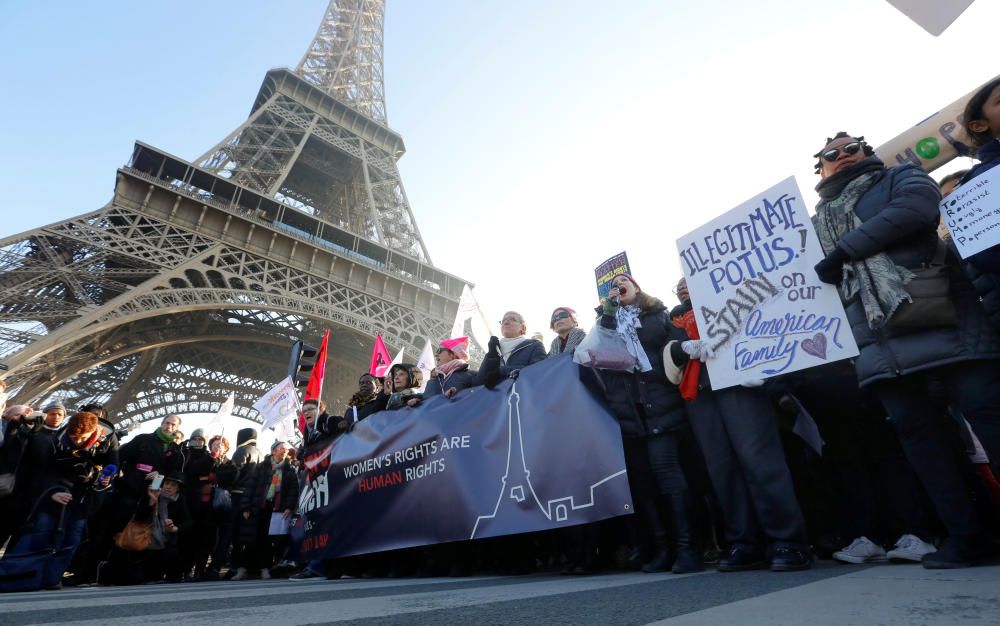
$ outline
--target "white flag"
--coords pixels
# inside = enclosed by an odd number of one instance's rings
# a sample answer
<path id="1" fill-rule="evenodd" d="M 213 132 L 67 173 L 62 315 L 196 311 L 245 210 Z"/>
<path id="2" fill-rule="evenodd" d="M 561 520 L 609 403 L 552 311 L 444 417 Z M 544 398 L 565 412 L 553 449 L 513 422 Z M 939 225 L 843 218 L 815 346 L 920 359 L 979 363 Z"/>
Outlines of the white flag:
<path id="1" fill-rule="evenodd" d="M 483 310 L 469 286 L 464 286 L 457 313 L 451 332 L 451 337 L 470 336 L 470 354 L 476 359 L 476 353 L 485 353 L 488 342 L 492 334 L 491 327 Z"/>
<path id="2" fill-rule="evenodd" d="M 425 383 L 429 380 L 431 372 L 436 366 L 432 344 L 432 343 L 428 338 L 418 360 L 417 366 L 422 372 Z"/>
<path id="3" fill-rule="evenodd" d="M 290 417 L 294 424 L 300 410 L 300 405 L 295 387 L 290 377 L 286 377 L 283 381 L 275 386 L 260 398 L 252 407 L 260 413 L 262 420 L 262 429 L 272 427 Z"/>
<path id="4" fill-rule="evenodd" d="M 208 432 L 221 435 L 224 434 L 225 423 L 232 415 L 234 407 L 234 395 L 232 392 L 222 404 L 217 412 L 205 428 Z"/>
<path id="5" fill-rule="evenodd" d="M 405 348 L 402 348 L 390 364 L 389 369 L 395 365 L 402 364 L 405 352 Z M 388 374 L 388 369 L 386 371 Z"/>

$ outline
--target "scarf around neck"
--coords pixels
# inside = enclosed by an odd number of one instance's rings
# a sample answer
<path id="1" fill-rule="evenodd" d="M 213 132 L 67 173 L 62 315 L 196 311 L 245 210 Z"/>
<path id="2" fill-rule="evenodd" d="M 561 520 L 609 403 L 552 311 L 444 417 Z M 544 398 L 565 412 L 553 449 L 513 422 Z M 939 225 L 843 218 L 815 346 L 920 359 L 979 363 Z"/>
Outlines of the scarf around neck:
<path id="1" fill-rule="evenodd" d="M 881 252 L 864 259 L 843 263 L 843 279 L 839 287 L 841 297 L 847 301 L 859 296 L 870 328 L 876 329 L 883 328 L 901 304 L 913 301 L 905 286 L 915 275 L 907 269 L 896 265 L 885 253 Z M 858 201 L 873 184 L 881 168 L 859 167 L 873 159 L 881 163 L 873 156 L 827 179 L 835 184 L 821 191 L 822 183 L 817 188 L 823 198 L 817 206 L 816 217 L 816 231 L 825 254 L 830 254 L 843 236 L 861 226 L 862 222 L 854 211 Z M 842 174 L 853 173 L 853 178 L 833 180 Z M 839 193 L 831 196 L 823 192 L 827 189 L 839 189 Z"/>
<path id="2" fill-rule="evenodd" d="M 459 359 L 454 359 L 444 364 L 437 366 L 435 370 L 437 376 L 447 379 L 451 374 L 465 366 L 466 362 Z"/>
<path id="3" fill-rule="evenodd" d="M 637 335 L 637 329 L 642 327 L 640 319 L 640 308 L 634 304 L 619 307 L 616 314 L 617 332 L 623 341 L 627 350 L 636 360 L 636 365 L 640 372 L 651 371 L 652 367 Z"/>
<path id="4" fill-rule="evenodd" d="M 522 335 L 514 338 L 499 338 L 502 358 L 505 364 L 514 350 L 523 343 L 529 341 L 529 339 Z"/>
<path id="5" fill-rule="evenodd" d="M 174 440 L 174 436 L 163 432 L 161 428 L 157 427 L 154 433 L 158 439 L 159 439 L 163 446 L 164 451 L 168 449 L 170 445 Z"/>

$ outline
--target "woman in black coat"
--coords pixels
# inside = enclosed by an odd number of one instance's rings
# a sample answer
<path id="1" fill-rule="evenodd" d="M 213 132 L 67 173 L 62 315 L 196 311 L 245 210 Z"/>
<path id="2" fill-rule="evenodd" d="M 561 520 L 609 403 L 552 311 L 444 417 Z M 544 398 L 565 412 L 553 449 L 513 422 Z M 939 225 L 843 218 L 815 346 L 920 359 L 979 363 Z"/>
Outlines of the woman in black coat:
<path id="1" fill-rule="evenodd" d="M 823 177 L 817 188 L 821 199 L 816 212 L 817 233 L 827 256 L 816 266 L 817 275 L 825 282 L 838 285 L 860 353 L 856 363 L 860 384 L 871 389 L 891 418 L 905 452 L 950 535 L 938 551 L 924 556 L 923 563 L 926 568 L 965 567 L 981 559 L 986 544 L 985 535 L 964 487 L 960 469 L 939 426 L 946 407 L 935 401 L 929 391 L 931 379 L 942 382 L 949 404 L 970 422 L 988 452 L 1000 449 L 1000 382 L 995 359 L 1000 358 L 1000 337 L 987 320 L 968 281 L 953 263 L 947 266 L 951 290 L 942 299 L 952 307 L 952 315 L 921 315 L 910 325 L 902 325 L 903 316 L 928 300 L 913 300 L 908 288 L 914 273 L 941 255 L 941 244 L 937 236 L 939 189 L 926 173 L 912 166 L 886 168 L 861 139 L 841 132 L 818 153 L 817 172 Z"/>
<path id="2" fill-rule="evenodd" d="M 672 558 L 665 522 L 660 518 L 654 497 L 638 502 L 653 531 L 657 554 L 642 570 L 649 572 L 670 570 L 677 574 L 703 570 L 701 552 L 693 535 L 692 506 L 687 483 L 680 461 L 679 432 L 686 427 L 685 406 L 677 387 L 668 380 L 664 368 L 663 351 L 671 340 L 683 340 L 687 337 L 672 324 L 663 302 L 644 293 L 631 275 L 623 274 L 614 278 L 609 296 L 602 305 L 599 323 L 605 328 L 615 331 L 638 362 L 634 372 L 605 371 L 598 374 L 605 385 L 605 396 L 612 412 L 619 421 L 626 446 L 628 468 L 640 495 L 643 491 L 643 475 L 650 475 L 667 506 L 673 527 L 677 558 Z M 637 442 L 645 449 L 636 453 Z M 673 345 L 680 351 L 679 341 Z"/>
<path id="3" fill-rule="evenodd" d="M 432 372 L 423 394 L 424 399 L 437 395 L 443 395 L 450 398 L 460 391 L 479 384 L 478 372 L 469 368 L 468 359 L 469 338 L 465 336 L 441 341 L 435 354 L 436 367 Z"/>
<path id="4" fill-rule="evenodd" d="M 286 460 L 291 447 L 286 443 L 278 441 L 272 445 L 271 454 L 255 467 L 245 486 L 240 505 L 244 522 L 241 528 L 241 537 L 246 545 L 247 567 L 240 567 L 233 580 L 247 579 L 251 568 L 259 570 L 262 579 L 270 578 L 270 569 L 282 556 L 288 545 L 289 534 L 273 535 L 269 533 L 272 517 L 278 515 L 287 520 L 297 511 L 299 495 L 299 481 L 295 470 Z"/>

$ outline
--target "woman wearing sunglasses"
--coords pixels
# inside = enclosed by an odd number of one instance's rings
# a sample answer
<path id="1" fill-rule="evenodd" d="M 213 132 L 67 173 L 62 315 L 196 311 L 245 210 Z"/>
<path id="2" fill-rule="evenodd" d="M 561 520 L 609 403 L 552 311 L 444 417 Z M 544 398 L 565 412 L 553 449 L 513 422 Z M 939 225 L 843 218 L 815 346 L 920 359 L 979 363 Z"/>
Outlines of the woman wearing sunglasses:
<path id="1" fill-rule="evenodd" d="M 423 394 L 424 399 L 437 395 L 444 395 L 449 399 L 460 391 L 478 384 L 478 372 L 470 369 L 468 364 L 469 356 L 468 350 L 469 344 L 469 338 L 465 336 L 441 341 L 435 354 L 436 366 L 432 372 Z"/>
<path id="2" fill-rule="evenodd" d="M 548 357 L 552 357 L 567 353 L 572 355 L 575 349 L 586 336 L 585 332 L 579 328 L 576 312 L 568 307 L 558 307 L 552 313 L 550 319 L 550 329 L 556 332 L 557 336 L 551 343 Z"/>
<path id="3" fill-rule="evenodd" d="M 822 281 L 838 286 L 860 354 L 855 363 L 860 386 L 874 393 L 891 420 L 907 457 L 948 531 L 948 538 L 936 553 L 927 553 L 921 561 L 926 568 L 950 568 L 970 566 L 982 558 L 986 542 L 984 531 L 965 489 L 961 470 L 941 428 L 948 405 L 965 415 L 987 449 L 996 449 L 1000 425 L 1000 386 L 994 359 L 1000 356 L 1000 337 L 988 322 L 969 283 L 949 258 L 945 270 L 946 280 L 935 283 L 914 282 L 915 274 L 945 259 L 943 245 L 937 235 L 940 195 L 937 185 L 923 170 L 910 164 L 887 169 L 860 138 L 840 132 L 817 153 L 816 171 L 822 179 L 816 188 L 820 197 L 815 219 L 817 233 L 826 256 L 814 269 Z M 945 398 L 934 398 L 929 391 L 931 380 L 941 383 Z M 936 291 L 928 292 L 927 285 L 940 285 Z"/>

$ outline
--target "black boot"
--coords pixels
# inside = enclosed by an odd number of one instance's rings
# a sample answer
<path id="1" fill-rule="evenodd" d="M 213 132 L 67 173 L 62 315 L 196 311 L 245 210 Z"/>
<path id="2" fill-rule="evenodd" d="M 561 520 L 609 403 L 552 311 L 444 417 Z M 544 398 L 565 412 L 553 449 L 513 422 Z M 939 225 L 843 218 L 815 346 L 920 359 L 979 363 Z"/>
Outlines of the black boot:
<path id="1" fill-rule="evenodd" d="M 654 544 L 655 550 L 653 558 L 642 567 L 642 571 L 646 573 L 663 572 L 671 570 L 674 560 L 667 541 L 667 533 L 664 531 L 658 531 L 654 533 Z"/>
<path id="2" fill-rule="evenodd" d="M 669 495 L 667 500 L 676 536 L 677 555 L 672 567 L 671 571 L 677 574 L 703 571 L 704 567 L 700 546 L 700 542 L 697 541 L 692 523 L 693 519 L 693 507 L 686 491 Z"/>

